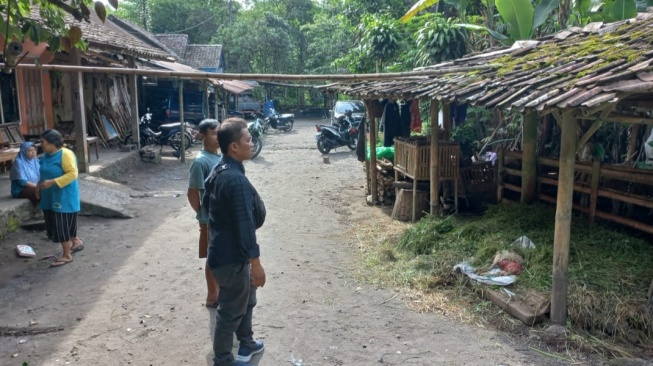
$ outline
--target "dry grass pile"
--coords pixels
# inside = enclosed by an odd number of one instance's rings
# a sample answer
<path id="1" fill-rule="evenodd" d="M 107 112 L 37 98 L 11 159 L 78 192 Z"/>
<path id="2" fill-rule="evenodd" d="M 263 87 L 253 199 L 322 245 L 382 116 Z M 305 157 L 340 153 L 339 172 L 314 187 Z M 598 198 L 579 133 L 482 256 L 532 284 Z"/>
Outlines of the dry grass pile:
<path id="1" fill-rule="evenodd" d="M 461 298 L 470 295 L 460 288 L 461 278 L 452 273 L 452 267 L 463 260 L 476 267 L 489 266 L 498 250 L 512 249 L 524 258 L 526 270 L 520 274 L 514 290 L 534 290 L 549 294 L 551 287 L 554 224 L 555 210 L 548 206 L 499 205 L 490 207 L 483 217 L 453 217 L 439 218 L 427 217 L 413 226 L 396 225 L 390 228 L 380 228 L 385 236 L 378 235 L 366 246 L 362 246 L 366 265 L 374 272 L 367 279 L 378 284 L 405 287 L 429 293 L 446 293 L 448 296 L 437 296 L 438 305 L 429 304 L 427 308 L 446 311 L 449 295 Z M 653 275 L 653 247 L 645 240 L 611 227 L 590 229 L 584 217 L 573 217 L 569 264 L 569 291 L 568 306 L 571 329 L 600 336 L 638 338 L 643 342 L 650 342 L 653 337 L 653 321 L 646 311 L 646 294 Z M 511 248 L 512 242 L 523 235 L 528 236 L 536 245 L 535 249 Z"/>

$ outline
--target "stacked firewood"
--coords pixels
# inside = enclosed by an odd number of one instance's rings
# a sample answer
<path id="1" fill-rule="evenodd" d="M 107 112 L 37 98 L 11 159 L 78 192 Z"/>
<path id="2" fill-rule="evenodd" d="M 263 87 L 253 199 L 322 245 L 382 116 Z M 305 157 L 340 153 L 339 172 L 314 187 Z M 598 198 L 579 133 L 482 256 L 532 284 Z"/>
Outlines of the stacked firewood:
<path id="1" fill-rule="evenodd" d="M 377 164 L 374 170 L 377 175 L 377 189 L 379 202 L 385 205 L 393 205 L 396 197 L 396 191 L 393 185 L 394 181 L 394 164 L 386 159 L 377 160 Z M 371 182 L 370 169 L 366 169 L 367 177 L 367 187 L 368 195 L 371 194 Z"/>
<path id="2" fill-rule="evenodd" d="M 107 122 L 119 136 L 122 139 L 130 132 L 132 120 L 129 96 L 125 79 L 118 77 L 110 79 L 112 81 L 107 83 L 107 77 L 92 80 L 94 81 L 93 95 L 93 106 L 88 112 L 89 132 L 94 135 L 100 138 L 105 144 L 114 137 L 107 130 L 104 120 L 106 118 Z"/>

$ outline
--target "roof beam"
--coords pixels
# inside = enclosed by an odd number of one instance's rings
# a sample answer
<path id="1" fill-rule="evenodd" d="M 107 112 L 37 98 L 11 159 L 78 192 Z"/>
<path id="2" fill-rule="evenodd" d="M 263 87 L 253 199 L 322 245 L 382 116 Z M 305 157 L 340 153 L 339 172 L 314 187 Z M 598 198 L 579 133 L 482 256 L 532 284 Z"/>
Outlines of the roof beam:
<path id="1" fill-rule="evenodd" d="M 482 70 L 492 69 L 501 67 L 501 65 L 493 64 L 465 67 L 452 67 L 435 70 L 392 73 L 360 74 L 336 74 L 314 75 L 274 74 L 244 74 L 222 73 L 194 72 L 181 72 L 150 70 L 137 70 L 126 68 L 88 67 L 61 65 L 43 65 L 19 64 L 17 68 L 36 70 L 42 70 L 66 72 L 75 72 L 105 74 L 118 74 L 167 77 L 193 79 L 205 79 L 212 78 L 224 80 L 246 80 L 279 81 L 355 81 L 372 80 L 395 79 L 410 76 L 423 76 L 425 77 L 468 72 Z M 0 64 L 1 68 L 5 64 Z"/>

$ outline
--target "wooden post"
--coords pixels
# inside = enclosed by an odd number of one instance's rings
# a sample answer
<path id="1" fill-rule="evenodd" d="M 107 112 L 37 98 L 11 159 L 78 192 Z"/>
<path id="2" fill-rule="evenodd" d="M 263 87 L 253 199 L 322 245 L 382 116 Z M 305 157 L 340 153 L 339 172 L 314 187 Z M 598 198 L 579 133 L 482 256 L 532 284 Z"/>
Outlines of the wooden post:
<path id="1" fill-rule="evenodd" d="M 209 101 L 210 101 L 209 97 L 208 82 L 204 82 L 203 84 L 204 92 L 203 92 L 205 107 L 206 114 L 205 118 L 209 119 L 210 118 L 210 105 Z"/>
<path id="2" fill-rule="evenodd" d="M 184 97 L 183 93 L 184 85 L 184 81 L 180 79 L 179 82 L 179 102 L 180 124 L 180 142 L 181 144 L 179 152 L 180 152 L 180 162 L 185 163 L 185 131 L 184 108 Z"/>
<path id="3" fill-rule="evenodd" d="M 601 172 L 601 163 L 598 159 L 594 159 L 592 166 L 591 179 L 590 193 L 589 206 L 589 216 L 590 226 L 593 226 L 596 215 L 596 210 L 598 191 Z"/>
<path id="4" fill-rule="evenodd" d="M 75 151 L 78 163 L 78 171 L 81 173 L 89 173 L 88 147 L 86 142 L 87 132 L 84 93 L 84 75 L 80 72 L 73 72 L 70 74 L 73 109 L 73 119 L 75 138 Z M 79 50 L 73 48 L 70 53 L 71 60 L 74 65 L 81 65 L 81 56 Z"/>
<path id="5" fill-rule="evenodd" d="M 497 204 L 501 203 L 503 198 L 503 177 L 504 163 L 505 155 L 504 148 L 499 148 L 497 154 L 498 154 L 497 159 L 497 175 L 496 179 L 497 183 Z"/>
<path id="6" fill-rule="evenodd" d="M 228 101 L 229 103 L 228 96 L 228 92 L 225 90 L 223 90 L 224 94 L 223 110 L 222 113 L 223 120 L 228 118 Z"/>
<path id="7" fill-rule="evenodd" d="M 430 164 L 430 214 L 435 215 L 439 214 L 439 186 L 440 188 L 439 179 L 439 140 L 440 136 L 439 119 L 439 102 L 434 99 L 431 102 L 430 115 L 431 125 Z"/>
<path id="8" fill-rule="evenodd" d="M 129 77 L 130 105 L 132 124 L 131 122 L 132 139 L 133 143 L 140 149 L 140 133 L 139 124 L 140 122 L 138 104 L 138 98 L 137 75 L 132 75 Z M 129 61 L 129 68 L 136 68 L 135 58 L 130 56 Z"/>
<path id="9" fill-rule="evenodd" d="M 219 100 L 218 93 L 216 85 L 215 84 L 213 88 L 214 94 L 214 118 L 217 120 L 219 120 L 219 115 L 218 117 L 219 111 Z"/>
<path id="10" fill-rule="evenodd" d="M 565 326 L 567 311 L 568 267 L 573 197 L 575 159 L 577 140 L 577 120 L 574 114 L 568 112 L 562 115 L 560 122 L 561 128 L 561 147 L 555 224 L 551 308 L 551 324 Z"/>
<path id="11" fill-rule="evenodd" d="M 628 154 L 625 162 L 631 162 L 636 160 L 637 151 L 638 151 L 637 147 L 639 140 L 638 138 L 641 126 L 640 124 L 633 124 L 631 126 L 629 143 L 628 148 Z"/>
<path id="12" fill-rule="evenodd" d="M 378 204 L 377 167 L 376 146 L 377 140 L 376 117 L 374 114 L 370 120 L 370 129 L 369 133 L 370 137 L 370 178 L 372 201 L 374 204 Z"/>
<path id="13" fill-rule="evenodd" d="M 532 203 L 536 196 L 537 180 L 537 145 L 538 123 L 538 115 L 534 112 L 530 112 L 524 115 L 523 124 L 522 164 L 522 174 L 521 178 L 522 182 L 521 199 L 521 204 L 528 204 Z"/>
<path id="14" fill-rule="evenodd" d="M 451 139 L 452 128 L 451 115 L 451 104 L 449 103 L 443 103 L 443 128 L 444 132 L 442 138 L 442 140 L 446 141 L 450 141 Z"/>

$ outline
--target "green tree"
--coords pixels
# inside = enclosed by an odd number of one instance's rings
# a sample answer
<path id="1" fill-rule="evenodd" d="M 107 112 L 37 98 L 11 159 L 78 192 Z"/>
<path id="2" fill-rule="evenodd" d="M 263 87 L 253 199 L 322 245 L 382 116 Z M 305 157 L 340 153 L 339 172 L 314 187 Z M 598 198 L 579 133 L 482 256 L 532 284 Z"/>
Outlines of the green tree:
<path id="1" fill-rule="evenodd" d="M 315 15 L 313 22 L 302 26 L 301 31 L 305 34 L 307 43 L 307 49 L 306 72 L 313 73 L 329 73 L 342 71 L 333 61 L 340 58 L 351 50 L 354 36 L 352 28 L 345 23 L 343 15 L 332 16 L 325 12 L 321 12 Z"/>
<path id="2" fill-rule="evenodd" d="M 126 19 L 138 25 L 147 30 L 150 29 L 151 22 L 150 1 L 146 0 L 123 0 L 119 9 L 114 12 L 115 15 L 121 18 Z"/>
<path id="3" fill-rule="evenodd" d="M 67 3 L 61 0 L 0 0 L 0 11 L 2 15 L 0 19 L 0 31 L 6 39 L 27 37 L 36 43 L 47 41 L 51 50 L 68 50 L 73 47 L 85 48 L 86 44 L 82 39 L 82 32 L 79 26 L 66 23 L 64 16 L 66 13 L 72 16 L 77 22 L 90 21 L 91 5 L 100 19 L 104 21 L 106 17 L 107 11 L 103 3 L 98 1 L 94 3 L 93 0 L 77 0 Z M 35 20 L 32 16 L 33 9 L 38 9 L 41 20 Z M 109 2 L 114 8 L 118 8 L 118 0 L 110 0 Z"/>
<path id="4" fill-rule="evenodd" d="M 209 1 L 189 0 L 185 1 L 171 0 L 150 0 L 151 26 L 150 30 L 154 33 L 174 33 L 187 34 L 189 38 L 189 43 L 202 44 L 209 43 L 218 30 L 220 25 L 226 21 L 228 16 L 225 1 Z M 234 8 L 238 8 L 238 4 L 234 4 Z"/>
<path id="5" fill-rule="evenodd" d="M 383 63 L 391 61 L 398 53 L 400 49 L 400 41 L 402 34 L 401 25 L 387 15 L 368 15 L 363 18 L 361 46 L 367 56 L 374 60 L 376 72 L 380 72 L 382 68 Z"/>

